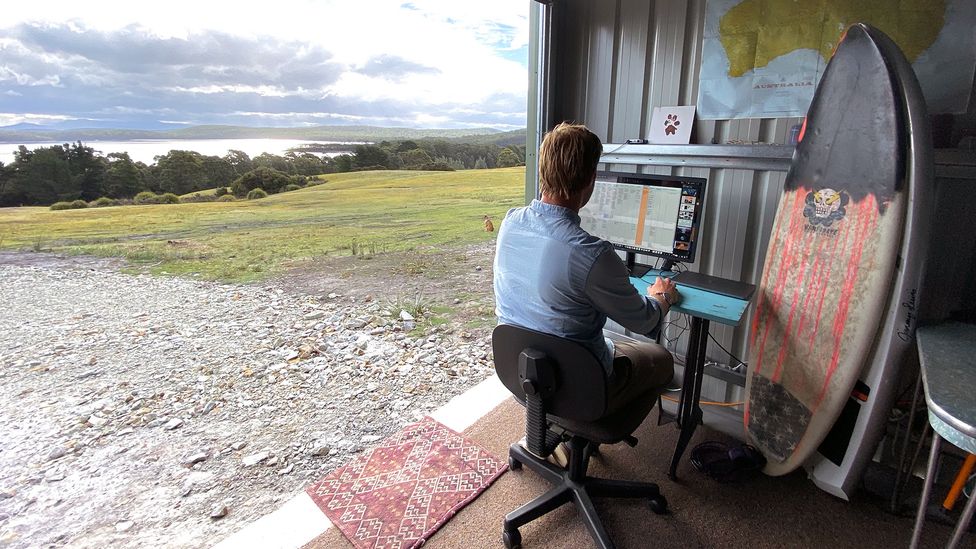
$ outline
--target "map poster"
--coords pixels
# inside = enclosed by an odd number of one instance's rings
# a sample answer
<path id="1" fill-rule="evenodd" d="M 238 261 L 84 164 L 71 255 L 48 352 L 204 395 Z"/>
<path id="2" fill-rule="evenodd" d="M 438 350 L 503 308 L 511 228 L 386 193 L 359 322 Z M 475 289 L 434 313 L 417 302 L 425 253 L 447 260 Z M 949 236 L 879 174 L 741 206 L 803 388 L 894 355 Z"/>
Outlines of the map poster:
<path id="1" fill-rule="evenodd" d="M 976 11 L 969 0 L 880 0 L 869 2 L 854 2 L 847 0 L 707 0 L 697 115 L 702 119 L 766 118 L 804 116 L 830 56 L 844 30 L 853 23 L 864 22 L 881 29 L 899 45 L 916 72 L 930 113 L 957 113 L 967 111 L 976 68 Z"/>

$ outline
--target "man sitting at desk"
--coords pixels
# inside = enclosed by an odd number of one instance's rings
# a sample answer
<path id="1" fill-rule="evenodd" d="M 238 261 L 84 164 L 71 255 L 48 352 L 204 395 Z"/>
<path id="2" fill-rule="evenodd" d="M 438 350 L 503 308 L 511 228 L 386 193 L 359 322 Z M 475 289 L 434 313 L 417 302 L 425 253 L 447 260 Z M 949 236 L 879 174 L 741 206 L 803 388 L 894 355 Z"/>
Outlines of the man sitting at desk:
<path id="1" fill-rule="evenodd" d="M 494 287 L 499 324 L 515 325 L 581 342 L 600 359 L 609 376 L 608 412 L 612 412 L 638 395 L 669 382 L 673 375 L 673 357 L 662 345 L 625 339 L 613 341 L 603 336 L 603 329 L 608 317 L 633 332 L 649 334 L 658 329 L 670 306 L 678 302 L 680 297 L 672 280 L 659 278 L 648 289 L 648 297 L 641 296 L 630 282 L 627 268 L 609 243 L 589 234 L 580 227 L 579 211 L 589 200 L 594 189 L 597 167 L 602 151 L 601 140 L 584 126 L 561 123 L 545 136 L 538 156 L 541 197 L 525 207 L 509 210 L 498 233 L 494 266 Z"/>

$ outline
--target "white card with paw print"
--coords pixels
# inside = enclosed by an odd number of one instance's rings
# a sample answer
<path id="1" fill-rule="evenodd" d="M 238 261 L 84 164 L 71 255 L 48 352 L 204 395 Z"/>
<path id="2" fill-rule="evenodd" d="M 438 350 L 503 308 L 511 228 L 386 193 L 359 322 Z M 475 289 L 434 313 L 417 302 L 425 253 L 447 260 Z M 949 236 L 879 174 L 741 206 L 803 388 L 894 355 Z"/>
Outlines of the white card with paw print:
<path id="1" fill-rule="evenodd" d="M 674 106 L 672 107 L 654 107 L 653 112 L 650 132 L 648 132 L 648 139 L 650 143 L 659 144 L 689 144 L 696 108 L 695 106 Z"/>

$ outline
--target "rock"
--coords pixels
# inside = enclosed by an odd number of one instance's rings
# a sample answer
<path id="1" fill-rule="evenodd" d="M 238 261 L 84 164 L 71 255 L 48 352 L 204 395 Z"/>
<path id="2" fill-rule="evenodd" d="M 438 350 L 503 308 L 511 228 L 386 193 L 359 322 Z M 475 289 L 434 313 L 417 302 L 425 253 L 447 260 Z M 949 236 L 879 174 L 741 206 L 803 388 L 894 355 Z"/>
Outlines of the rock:
<path id="1" fill-rule="evenodd" d="M 16 493 L 14 491 L 10 490 L 0 490 L 0 501 L 12 498 L 14 497 Z"/>
<path id="2" fill-rule="evenodd" d="M 183 419 L 175 418 L 168 421 L 163 427 L 167 430 L 173 430 L 179 427 L 183 424 Z"/>
<path id="3" fill-rule="evenodd" d="M 294 464 L 290 464 L 277 472 L 281 475 L 286 475 L 292 472 L 294 468 Z"/>
<path id="4" fill-rule="evenodd" d="M 99 428 L 105 425 L 110 421 L 106 418 L 95 415 L 91 415 L 87 420 L 87 423 L 93 427 Z"/>
<path id="5" fill-rule="evenodd" d="M 323 318 L 325 315 L 325 311 L 314 311 L 304 315 L 303 319 L 307 321 L 315 320 Z"/>
<path id="6" fill-rule="evenodd" d="M 364 319 L 354 318 L 345 322 L 343 326 L 347 329 L 355 330 L 364 327 L 368 322 Z"/>
<path id="7" fill-rule="evenodd" d="M 382 437 L 375 435 L 365 435 L 360 438 L 361 443 L 365 444 L 369 444 L 377 441 L 381 439 Z"/>
<path id="8" fill-rule="evenodd" d="M 64 472 L 58 471 L 49 471 L 45 476 L 45 480 L 50 483 L 57 482 L 64 480 L 65 476 Z"/>
<path id="9" fill-rule="evenodd" d="M 247 442 L 241 441 L 240 442 L 236 442 L 231 445 L 231 448 L 236 451 L 238 451 L 244 448 L 247 444 Z"/>
<path id="10" fill-rule="evenodd" d="M 48 454 L 45 461 L 50 461 L 58 459 L 64 456 L 68 453 L 68 449 L 62 446 L 59 446 L 52 449 Z"/>
<path id="11" fill-rule="evenodd" d="M 222 504 L 218 504 L 211 509 L 209 516 L 212 519 L 219 519 L 225 517 L 229 511 L 227 506 Z"/>
<path id="12" fill-rule="evenodd" d="M 416 319 L 410 314 L 410 313 L 405 310 L 401 310 L 400 314 L 399 316 L 401 320 L 406 321 L 412 321 Z"/>
<path id="13" fill-rule="evenodd" d="M 127 521 L 121 521 L 115 524 L 115 529 L 119 532 L 124 532 L 130 530 L 134 525 L 134 521 L 125 520 Z"/>
<path id="14" fill-rule="evenodd" d="M 313 456 L 320 457 L 324 457 L 329 455 L 331 451 L 331 447 L 327 444 L 315 444 L 313 448 L 310 453 Z"/>
<path id="15" fill-rule="evenodd" d="M 269 458 L 271 454 L 267 451 L 257 453 L 246 456 L 242 459 L 242 464 L 246 467 L 250 467 L 255 465 Z"/>
<path id="16" fill-rule="evenodd" d="M 183 461 L 184 466 L 192 466 L 192 465 L 206 460 L 209 455 L 205 452 L 199 452 L 187 456 Z"/>

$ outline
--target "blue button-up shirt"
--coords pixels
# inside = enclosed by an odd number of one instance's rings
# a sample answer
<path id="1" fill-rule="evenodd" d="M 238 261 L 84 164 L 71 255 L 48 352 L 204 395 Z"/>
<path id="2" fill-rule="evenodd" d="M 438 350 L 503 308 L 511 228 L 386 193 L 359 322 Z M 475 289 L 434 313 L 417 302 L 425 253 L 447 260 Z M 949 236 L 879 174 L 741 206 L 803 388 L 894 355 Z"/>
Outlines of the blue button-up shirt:
<path id="1" fill-rule="evenodd" d="M 591 235 L 581 228 L 579 215 L 571 209 L 534 200 L 529 206 L 509 210 L 499 230 L 494 263 L 494 287 L 498 322 L 527 328 L 580 342 L 599 358 L 608 372 L 612 372 L 613 342 L 603 336 L 603 328 L 608 317 L 635 333 L 649 334 L 658 328 L 662 317 L 658 303 L 654 300 L 640 295 L 630 282 L 627 268 L 608 242 Z"/>

